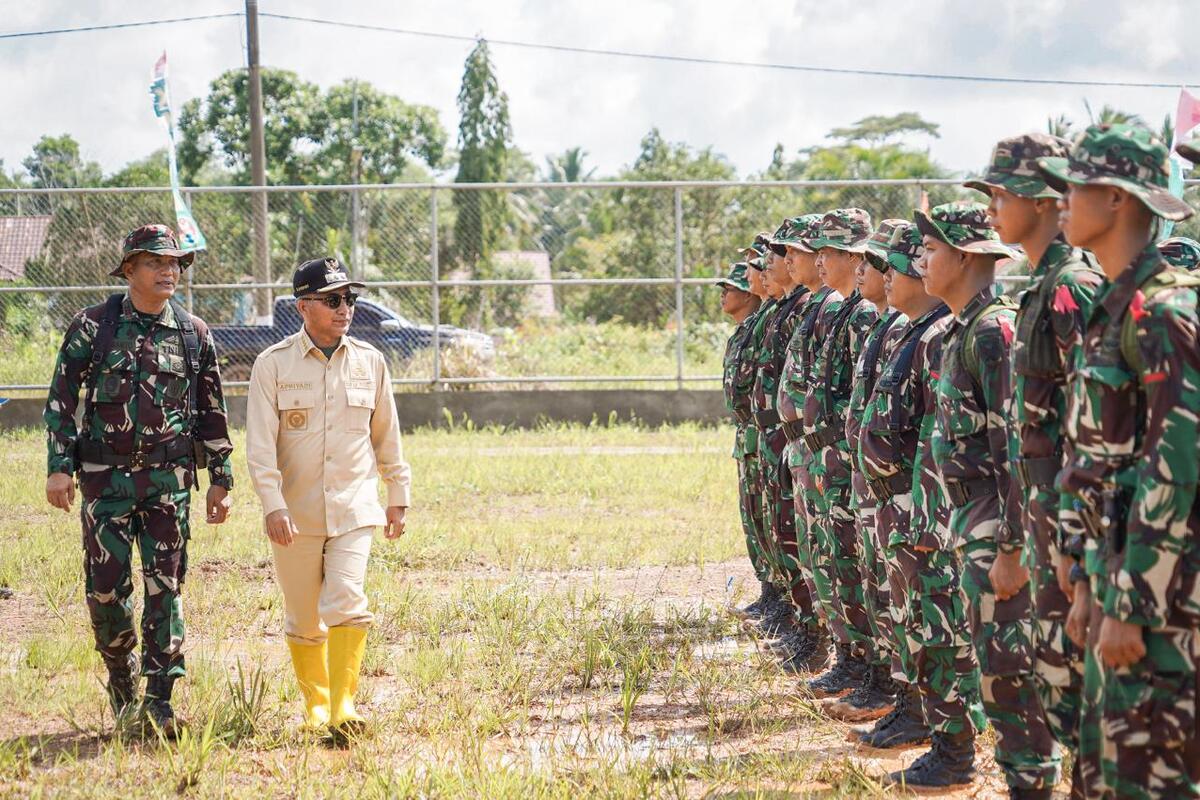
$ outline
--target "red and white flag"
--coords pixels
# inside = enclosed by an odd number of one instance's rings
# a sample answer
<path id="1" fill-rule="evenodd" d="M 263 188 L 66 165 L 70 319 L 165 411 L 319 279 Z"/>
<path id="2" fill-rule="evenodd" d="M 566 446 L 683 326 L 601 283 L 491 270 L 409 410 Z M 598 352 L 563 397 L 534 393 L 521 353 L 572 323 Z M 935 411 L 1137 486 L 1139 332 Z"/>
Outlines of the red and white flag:
<path id="1" fill-rule="evenodd" d="M 1174 140 L 1172 148 L 1179 143 L 1186 140 L 1190 131 L 1200 125 L 1200 100 L 1186 90 L 1181 88 L 1176 112 L 1174 132 Z"/>

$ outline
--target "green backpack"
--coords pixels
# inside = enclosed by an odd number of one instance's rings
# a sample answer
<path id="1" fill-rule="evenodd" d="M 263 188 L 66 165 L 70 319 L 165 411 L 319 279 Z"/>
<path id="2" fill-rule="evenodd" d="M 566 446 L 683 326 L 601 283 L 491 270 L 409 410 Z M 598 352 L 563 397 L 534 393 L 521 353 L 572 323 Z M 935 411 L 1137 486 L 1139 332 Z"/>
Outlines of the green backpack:
<path id="1" fill-rule="evenodd" d="M 1200 274 L 1179 270 L 1169 269 L 1158 273 L 1147 280 L 1140 288 L 1145 301 L 1169 289 L 1184 288 L 1193 288 L 1200 292 Z M 1137 381 L 1141 383 L 1145 367 L 1137 343 L 1136 325 L 1132 315 L 1127 310 L 1121 321 L 1120 342 L 1120 352 L 1125 361 L 1133 370 Z"/>

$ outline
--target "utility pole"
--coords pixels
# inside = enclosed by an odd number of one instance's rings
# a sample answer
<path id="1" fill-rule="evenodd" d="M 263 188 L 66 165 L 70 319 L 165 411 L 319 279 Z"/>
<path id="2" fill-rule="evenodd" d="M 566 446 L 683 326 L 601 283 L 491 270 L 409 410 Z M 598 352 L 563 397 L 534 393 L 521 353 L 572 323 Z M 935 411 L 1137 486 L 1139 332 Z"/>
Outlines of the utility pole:
<path id="1" fill-rule="evenodd" d="M 352 100 L 351 178 L 354 187 L 351 196 L 351 272 L 360 280 L 364 278 L 365 265 L 362 218 L 361 193 L 357 187 L 361 179 L 361 165 L 363 150 L 358 139 L 358 92 L 357 81 L 355 79 Z"/>
<path id="2" fill-rule="evenodd" d="M 245 7 L 248 57 L 250 140 L 252 179 L 254 187 L 266 187 L 266 171 L 261 80 L 259 58 L 258 13 L 258 0 L 246 0 Z M 270 260 L 269 237 L 268 198 L 265 190 L 251 193 L 254 252 L 253 258 L 255 282 L 264 284 L 273 282 Z M 272 314 L 272 295 L 270 289 L 261 288 L 254 291 L 256 316 L 262 319 Z"/>

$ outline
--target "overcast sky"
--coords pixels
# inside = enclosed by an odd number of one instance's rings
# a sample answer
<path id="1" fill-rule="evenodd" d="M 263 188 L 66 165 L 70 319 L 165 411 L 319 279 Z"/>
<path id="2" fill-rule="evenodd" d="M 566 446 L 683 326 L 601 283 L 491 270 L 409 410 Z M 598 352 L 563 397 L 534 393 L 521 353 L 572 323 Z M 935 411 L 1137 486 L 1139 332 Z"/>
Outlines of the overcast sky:
<path id="1" fill-rule="evenodd" d="M 923 72 L 1200 84 L 1200 66 L 1194 37 L 1200 26 L 1200 4 L 1190 0 L 862 0 L 846 4 L 819 0 L 747 0 L 725 3 L 640 0 L 474 0 L 436 3 L 407 0 L 260 0 L 263 11 L 469 35 L 589 47 L 751 61 Z M 509 98 L 516 144 L 536 159 L 579 145 L 604 175 L 632 162 L 641 136 L 656 125 L 669 140 L 710 147 L 727 157 L 742 175 L 764 168 L 777 142 L 789 152 L 822 142 L 827 131 L 865 116 L 913 110 L 941 126 L 941 139 L 919 139 L 942 164 L 959 171 L 980 169 L 998 137 L 1044 127 L 1047 116 L 1063 112 L 1083 120 L 1085 95 L 1096 109 L 1106 103 L 1144 115 L 1156 128 L 1174 110 L 1179 90 L 1026 86 L 811 74 L 791 71 L 670 63 L 497 46 L 492 49 L 500 83 Z M 5 101 L 0 120 L 0 157 L 11 172 L 42 134 L 70 133 L 109 173 L 163 145 L 146 90 L 153 61 L 166 48 L 174 103 L 204 94 L 217 74 L 245 64 L 244 21 L 233 18 L 143 28 L 0 40 L 0 83 Z M 434 106 L 453 140 L 457 122 L 455 102 L 463 61 L 472 44 L 265 19 L 261 23 L 261 61 L 326 86 L 354 76 L 410 101 Z M 160 0 L 154 4 L 129 0 L 0 0 L 2 33 L 238 11 L 239 0 Z"/>

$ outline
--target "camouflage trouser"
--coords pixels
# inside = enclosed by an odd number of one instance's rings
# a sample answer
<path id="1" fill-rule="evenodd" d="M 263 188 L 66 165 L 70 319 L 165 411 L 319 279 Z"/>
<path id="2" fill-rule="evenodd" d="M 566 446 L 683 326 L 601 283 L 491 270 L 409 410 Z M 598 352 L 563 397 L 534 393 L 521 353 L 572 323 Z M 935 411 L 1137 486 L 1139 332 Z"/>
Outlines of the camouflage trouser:
<path id="1" fill-rule="evenodd" d="M 132 549 L 136 540 L 141 562 L 144 588 L 142 674 L 182 676 L 185 672 L 181 648 L 185 637 L 180 590 L 186 573 L 187 555 L 189 491 L 182 491 L 136 499 L 84 499 L 81 508 L 86 599 L 97 649 L 107 664 L 122 664 L 138 643 L 133 616 Z"/>
<path id="2" fill-rule="evenodd" d="M 851 638 L 844 621 L 837 612 L 833 585 L 830 579 L 830 571 L 825 566 L 822 543 L 826 538 L 823 527 L 826 516 L 824 496 L 816 489 L 810 470 L 812 463 L 812 454 L 802 441 L 796 441 L 789 446 L 789 465 L 794 485 L 798 488 L 795 494 L 796 517 L 805 519 L 805 541 L 802 547 L 805 554 L 806 574 L 818 613 L 825 622 L 832 639 L 838 644 L 850 644 Z"/>
<path id="3" fill-rule="evenodd" d="M 879 546 L 877 533 L 875 500 L 868 490 L 862 474 L 855 471 L 852 481 L 852 498 L 851 509 L 858 520 L 861 555 L 858 564 L 868 622 L 875 656 L 873 663 L 880 665 L 892 665 L 895 659 L 894 631 L 889 589 L 884 561 L 884 549 Z"/>
<path id="4" fill-rule="evenodd" d="M 960 549 L 963 591 L 968 601 L 968 617 L 982 679 L 982 696 L 984 709 L 996 734 L 995 757 L 1009 786 L 1021 789 L 1034 789 L 1057 786 L 1061 773 L 1061 753 L 1046 722 L 1034 680 L 1031 595 L 1028 585 L 1014 597 L 1002 601 L 997 598 L 990 583 L 989 573 L 998 552 L 994 537 L 969 540 Z M 973 525 L 973 532 L 981 536 L 989 526 L 985 523 Z M 970 506 L 953 511 L 952 524 L 959 514 L 971 513 Z M 997 521 L 992 519 L 991 532 L 993 537 Z"/>
<path id="5" fill-rule="evenodd" d="M 1103 666 L 1097 646 L 1103 615 L 1100 604 L 1094 602 L 1090 619 L 1081 714 L 1080 754 L 1083 783 L 1090 787 L 1101 787 L 1088 797 L 1152 800 L 1200 797 L 1200 733 L 1197 716 L 1199 633 L 1194 629 L 1171 628 L 1143 630 L 1146 656 L 1132 667 L 1116 670 Z"/>
<path id="6" fill-rule="evenodd" d="M 892 662 L 892 678 L 912 685 L 917 680 L 912 654 L 909 649 L 906 612 L 906 594 L 897 592 L 898 588 L 907 586 L 897 554 L 902 544 L 908 541 L 909 521 L 913 506 L 911 492 L 897 495 L 877 504 L 875 512 L 875 545 L 882 558 L 889 605 L 887 609 L 890 616 L 890 642 Z"/>
<path id="7" fill-rule="evenodd" d="M 739 507 L 742 526 L 746 541 L 747 551 L 757 579 L 762 582 L 770 582 L 773 578 L 773 565 L 766 549 L 763 501 L 763 485 L 759 459 L 757 455 L 749 455 L 737 459 L 739 482 Z"/>
<path id="8" fill-rule="evenodd" d="M 778 567 L 784 579 L 799 622 L 803 624 L 814 624 L 816 617 L 811 597 L 801 569 L 791 475 L 783 458 L 786 439 L 781 426 L 763 431 L 759 437 L 761 466 L 764 475 L 767 522 L 778 558 Z"/>
<path id="9" fill-rule="evenodd" d="M 1066 623 L 1070 602 L 1059 587 L 1056 568 L 1060 552 L 1058 514 L 1059 494 L 1049 487 L 1032 487 L 1026 497 L 1026 522 L 1027 540 L 1022 561 L 1029 570 L 1033 602 L 1034 676 L 1047 724 L 1058 743 L 1071 752 L 1077 752 L 1079 717 L 1083 676 L 1083 655 L 1067 636 Z M 1079 760 L 1075 758 L 1072 781 L 1076 796 L 1091 796 L 1095 792 L 1088 791 L 1080 781 Z"/>
<path id="10" fill-rule="evenodd" d="M 822 534 L 816 541 L 819 551 L 817 562 L 827 573 L 827 579 L 832 588 L 834 612 L 843 623 L 854 655 L 869 659 L 875 658 L 873 640 L 860 572 L 861 550 L 861 536 L 854 516 L 849 507 L 851 486 L 846 482 L 824 486 L 824 516 L 820 529 Z"/>
<path id="11" fill-rule="evenodd" d="M 910 675 L 921 696 L 925 720 L 933 731 L 951 735 L 967 730 L 977 734 L 988 724 L 980 700 L 980 674 L 970 638 L 965 606 L 960 589 L 960 566 L 955 552 L 942 550 L 919 552 L 907 544 L 893 544 L 889 577 L 892 598 L 904 598 L 899 610 L 907 643 Z"/>

